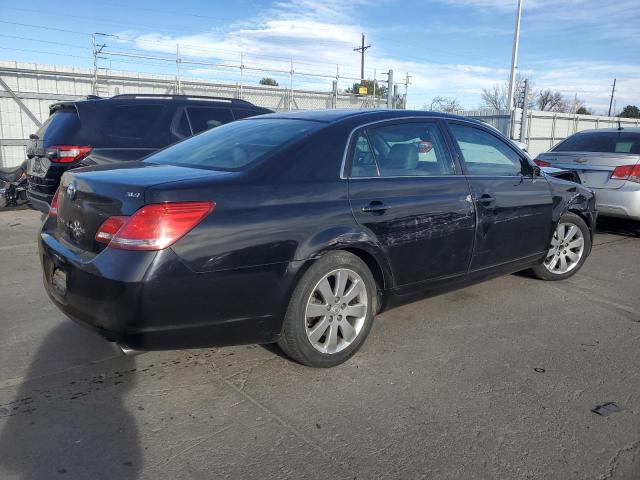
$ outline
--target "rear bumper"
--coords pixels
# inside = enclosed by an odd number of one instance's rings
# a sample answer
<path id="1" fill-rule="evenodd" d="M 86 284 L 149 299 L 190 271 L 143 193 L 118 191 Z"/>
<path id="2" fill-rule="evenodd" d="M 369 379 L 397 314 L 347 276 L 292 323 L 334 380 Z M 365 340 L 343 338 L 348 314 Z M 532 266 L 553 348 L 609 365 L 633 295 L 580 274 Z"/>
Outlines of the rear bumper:
<path id="1" fill-rule="evenodd" d="M 634 220 L 640 220 L 640 184 L 628 181 L 623 186 L 618 189 L 595 189 L 597 209 L 600 215 L 633 219 Z"/>
<path id="2" fill-rule="evenodd" d="M 280 332 L 287 295 L 285 286 L 291 272 L 287 263 L 211 273 L 195 273 L 187 268 L 171 249 L 155 252 L 136 252 L 108 248 L 90 258 L 46 233 L 46 228 L 39 237 L 39 250 L 43 269 L 44 285 L 51 300 L 71 319 L 91 328 L 109 340 L 137 350 L 154 350 L 188 348 L 271 342 L 277 339 Z M 62 269 L 66 275 L 66 292 L 62 293 L 52 283 L 53 267 Z"/>

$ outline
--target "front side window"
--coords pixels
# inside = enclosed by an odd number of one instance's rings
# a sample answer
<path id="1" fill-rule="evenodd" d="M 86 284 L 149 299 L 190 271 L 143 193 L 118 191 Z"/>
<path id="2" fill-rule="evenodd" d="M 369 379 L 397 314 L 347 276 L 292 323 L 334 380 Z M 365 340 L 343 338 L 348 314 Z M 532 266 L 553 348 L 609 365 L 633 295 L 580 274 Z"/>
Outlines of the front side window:
<path id="1" fill-rule="evenodd" d="M 371 128 L 357 137 L 352 160 L 352 166 L 351 177 L 372 176 L 391 177 L 398 176 L 437 176 L 454 174 L 455 170 L 446 149 L 443 137 L 435 123 L 429 122 L 410 122 Z"/>
<path id="2" fill-rule="evenodd" d="M 188 107 L 187 111 L 193 132 L 195 134 L 221 126 L 234 120 L 230 109 L 224 108 L 196 107 Z"/>
<path id="3" fill-rule="evenodd" d="M 516 176 L 523 173 L 526 161 L 504 141 L 493 135 L 481 129 L 465 125 L 455 124 L 449 124 L 451 131 L 462 153 L 467 170 L 470 175 L 497 176 Z"/>
<path id="4" fill-rule="evenodd" d="M 166 164 L 197 168 L 231 171 L 241 170 L 255 162 L 283 147 L 310 134 L 320 128 L 322 124 L 310 121 L 287 119 L 261 119 L 257 118 L 237 121 L 223 125 L 212 130 L 185 140 L 148 157 L 145 162 L 156 164 Z"/>

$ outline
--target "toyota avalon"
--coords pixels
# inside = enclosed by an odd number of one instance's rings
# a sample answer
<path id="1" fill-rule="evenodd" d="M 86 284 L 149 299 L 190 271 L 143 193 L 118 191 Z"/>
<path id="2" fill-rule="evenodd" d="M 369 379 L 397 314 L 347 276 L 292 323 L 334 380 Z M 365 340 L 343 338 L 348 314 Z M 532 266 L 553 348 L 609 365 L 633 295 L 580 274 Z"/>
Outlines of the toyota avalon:
<path id="1" fill-rule="evenodd" d="M 52 301 L 70 317 L 128 349 L 147 350 L 277 342 L 289 356 L 305 365 L 327 367 L 344 362 L 360 348 L 371 329 L 374 315 L 390 306 L 501 275 L 528 269 L 543 280 L 561 280 L 577 273 L 589 255 L 596 216 L 593 193 L 576 183 L 545 175 L 514 143 L 483 123 L 451 115 L 408 111 L 330 110 L 272 114 L 230 123 L 178 143 L 140 161 L 68 171 L 64 175 L 38 239 L 45 286 Z"/>

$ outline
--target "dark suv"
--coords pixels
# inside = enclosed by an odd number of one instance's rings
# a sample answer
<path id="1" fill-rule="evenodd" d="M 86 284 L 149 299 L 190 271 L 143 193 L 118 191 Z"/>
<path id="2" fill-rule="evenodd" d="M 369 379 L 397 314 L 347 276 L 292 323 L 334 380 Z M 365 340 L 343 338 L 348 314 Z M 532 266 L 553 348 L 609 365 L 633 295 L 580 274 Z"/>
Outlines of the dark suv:
<path id="1" fill-rule="evenodd" d="M 31 135 L 27 150 L 28 162 L 28 197 L 33 207 L 46 213 L 64 172 L 72 168 L 139 159 L 169 145 L 198 133 L 238 119 L 272 112 L 242 100 L 211 97 L 172 95 L 133 95 L 127 94 L 104 99 L 90 96 L 87 100 L 57 103 L 50 106 L 50 116 L 36 133 Z"/>

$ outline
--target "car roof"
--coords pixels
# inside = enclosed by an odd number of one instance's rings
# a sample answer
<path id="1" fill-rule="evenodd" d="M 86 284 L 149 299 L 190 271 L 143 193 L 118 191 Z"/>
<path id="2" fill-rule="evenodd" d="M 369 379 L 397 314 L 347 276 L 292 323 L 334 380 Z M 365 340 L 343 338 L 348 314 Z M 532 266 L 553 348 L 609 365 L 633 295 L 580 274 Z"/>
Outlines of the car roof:
<path id="1" fill-rule="evenodd" d="M 151 94 L 122 94 L 104 98 L 96 96 L 90 96 L 82 100 L 58 102 L 50 106 L 52 107 L 61 106 L 71 106 L 75 104 L 86 103 L 103 104 L 116 103 L 124 101 L 128 103 L 132 101 L 143 103 L 168 103 L 197 104 L 205 105 L 209 104 L 218 106 L 223 105 L 236 108 L 247 108 L 270 112 L 267 108 L 257 106 L 245 100 L 230 98 L 193 95 Z"/>
<path id="2" fill-rule="evenodd" d="M 487 125 L 469 118 L 451 114 L 418 110 L 399 110 L 377 109 L 324 109 L 322 110 L 311 110 L 284 112 L 278 112 L 260 116 L 260 119 L 270 118 L 291 119 L 307 120 L 325 123 L 333 123 L 345 120 L 356 119 L 363 122 L 389 119 L 422 117 L 429 118 L 443 118 L 457 119 L 474 122 L 483 125 Z"/>
<path id="3" fill-rule="evenodd" d="M 622 127 L 621 129 L 617 128 L 610 128 L 592 129 L 582 130 L 575 133 L 578 134 L 602 133 L 632 132 L 630 133 L 640 133 L 640 127 Z"/>

